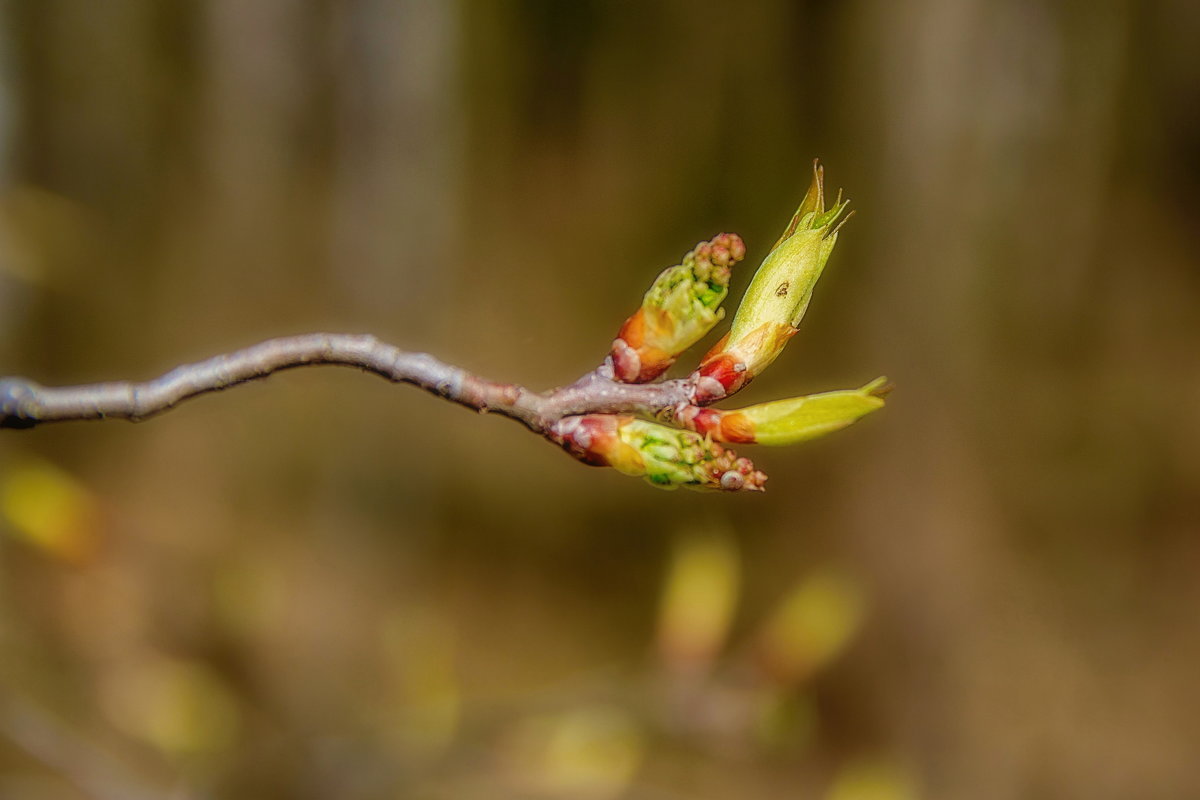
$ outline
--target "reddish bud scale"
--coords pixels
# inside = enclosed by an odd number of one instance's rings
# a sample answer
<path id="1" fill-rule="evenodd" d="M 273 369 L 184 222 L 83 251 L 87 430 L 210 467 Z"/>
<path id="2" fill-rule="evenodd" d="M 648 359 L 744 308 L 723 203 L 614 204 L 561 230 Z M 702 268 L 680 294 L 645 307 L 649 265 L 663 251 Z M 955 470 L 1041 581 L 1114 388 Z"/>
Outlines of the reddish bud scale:
<path id="1" fill-rule="evenodd" d="M 692 377 L 695 387 L 694 402 L 699 405 L 707 405 L 739 390 L 750 381 L 752 377 L 743 361 L 735 356 L 723 353 L 706 360 Z"/>
<path id="2" fill-rule="evenodd" d="M 622 417 L 611 415 L 589 415 L 564 419 L 556 428 L 552 438 L 564 447 L 572 456 L 589 465 L 596 466 L 613 466 L 613 462 L 621 456 L 637 458 L 636 452 L 619 440 L 618 429 Z"/>
<path id="3" fill-rule="evenodd" d="M 735 411 L 725 411 L 695 406 L 686 406 L 676 411 L 675 419 L 685 428 L 709 437 L 718 442 L 741 444 L 751 444 L 756 442 L 753 422 L 742 413 Z"/>
<path id="4" fill-rule="evenodd" d="M 646 337 L 647 324 L 654 330 L 660 330 L 672 323 L 658 309 L 651 309 L 656 318 L 647 323 L 647 308 L 641 307 L 623 325 L 612 347 L 611 354 L 615 379 L 627 383 L 643 383 L 651 381 L 658 377 L 674 363 L 675 357 L 659 348 L 647 344 Z"/>
<path id="5" fill-rule="evenodd" d="M 719 341 L 704 359 L 699 368 L 691 377 L 695 385 L 694 402 L 699 405 L 706 405 L 737 392 L 746 385 L 760 372 L 768 366 L 784 345 L 798 331 L 793 326 L 774 323 L 765 323 L 736 344 L 730 343 L 728 336 Z"/>

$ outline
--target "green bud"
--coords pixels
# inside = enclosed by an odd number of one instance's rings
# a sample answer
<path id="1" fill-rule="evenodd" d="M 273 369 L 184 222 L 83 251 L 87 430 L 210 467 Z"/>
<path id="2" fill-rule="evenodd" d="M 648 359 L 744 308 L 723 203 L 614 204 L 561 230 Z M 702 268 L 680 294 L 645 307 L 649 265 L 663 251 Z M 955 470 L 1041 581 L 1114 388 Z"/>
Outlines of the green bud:
<path id="1" fill-rule="evenodd" d="M 728 413 L 741 415 L 752 424 L 754 442 L 767 445 L 788 445 L 816 438 L 848 426 L 862 417 L 884 406 L 884 397 L 890 389 L 886 378 L 881 377 L 856 390 L 836 391 L 770 402 Z"/>
<path id="2" fill-rule="evenodd" d="M 754 277 L 734 318 L 729 335 L 722 349 L 709 358 L 718 358 L 727 355 L 743 366 L 744 381 L 756 375 L 777 357 L 801 320 L 810 302 L 813 290 L 836 243 L 840 217 L 848 204 L 839 194 L 832 207 L 826 210 L 823 186 L 823 169 L 814 161 L 814 179 L 804 199 L 778 242 L 765 259 Z"/>
<path id="3" fill-rule="evenodd" d="M 625 322 L 613 344 L 609 359 L 614 378 L 622 382 L 640 383 L 652 380 L 666 371 L 679 355 L 697 342 L 723 318 L 725 312 L 720 307 L 727 293 L 731 267 L 744 257 L 745 245 L 737 234 L 721 234 L 708 242 L 702 242 L 684 256 L 682 263 L 664 270 L 647 292 L 638 311 Z"/>
<path id="4" fill-rule="evenodd" d="M 730 336 L 731 342 L 748 334 L 767 322 L 784 324 L 797 327 L 807 308 L 814 288 L 835 245 L 840 224 L 835 225 L 850 201 L 842 201 L 840 192 L 832 207 L 826 211 L 823 182 L 823 168 L 814 160 L 814 177 L 806 196 L 782 235 L 757 272 L 734 319 Z"/>
<path id="5" fill-rule="evenodd" d="M 727 491 L 762 491 L 766 476 L 755 468 L 751 462 L 722 447 L 709 437 L 624 415 L 591 414 L 564 418 L 555 424 L 550 435 L 577 459 L 594 466 L 610 466 L 627 475 L 645 477 L 652 485 L 667 489 L 681 487 Z"/>
<path id="6" fill-rule="evenodd" d="M 620 440 L 640 454 L 642 463 L 639 470 L 630 474 L 642 474 L 652 484 L 661 488 L 671 489 L 681 486 L 697 489 L 740 490 L 761 490 L 766 476 L 756 470 L 748 459 L 738 457 L 711 440 L 694 433 L 643 420 L 631 418 L 618 428 Z"/>

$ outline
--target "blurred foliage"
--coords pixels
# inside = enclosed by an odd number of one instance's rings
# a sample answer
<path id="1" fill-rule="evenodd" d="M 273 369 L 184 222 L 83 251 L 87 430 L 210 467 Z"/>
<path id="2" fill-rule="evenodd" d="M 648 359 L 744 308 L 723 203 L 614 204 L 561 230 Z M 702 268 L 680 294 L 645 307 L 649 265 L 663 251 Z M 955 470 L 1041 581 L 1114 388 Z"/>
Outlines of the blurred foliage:
<path id="1" fill-rule="evenodd" d="M 670 495 L 576 464 L 518 429 L 345 370 L 300 370 L 186 405 L 145 425 L 59 425 L 0 438 L 0 796 L 39 798 L 820 798 L 860 800 L 1199 797 L 1200 670 L 1200 422 L 1198 213 L 1200 209 L 1200 6 L 1188 0 L 941 0 L 731 3 L 519 0 L 37 1 L 0 4 L 0 370 L 51 384 L 140 377 L 274 335 L 326 329 L 364 332 L 532 387 L 557 386 L 598 363 L 653 276 L 699 239 L 736 230 L 759 261 L 804 193 L 814 155 L 856 204 L 799 335 L 739 405 L 857 385 L 884 372 L 897 385 L 885 412 L 805 449 L 753 450 L 772 480 L 764 497 Z M 732 298 L 745 291 L 749 270 L 734 271 Z"/>
<path id="2" fill-rule="evenodd" d="M 660 654 L 665 663 L 682 670 L 706 669 L 724 645 L 739 595 L 739 556 L 734 540 L 727 531 L 704 532 L 702 525 L 698 530 L 678 539 L 668 566 L 661 605 L 658 637 Z"/>
<path id="3" fill-rule="evenodd" d="M 97 544 L 99 516 L 96 499 L 69 474 L 45 461 L 32 459 L 24 463 L 18 462 L 0 476 L 0 513 L 13 534 L 52 557 L 69 561 L 80 561 L 91 555 Z"/>
<path id="4" fill-rule="evenodd" d="M 759 637 L 759 646 L 766 669 L 778 682 L 792 684 L 802 681 L 842 652 L 860 626 L 864 610 L 864 601 L 854 579 L 829 570 L 804 579 L 788 594 Z"/>

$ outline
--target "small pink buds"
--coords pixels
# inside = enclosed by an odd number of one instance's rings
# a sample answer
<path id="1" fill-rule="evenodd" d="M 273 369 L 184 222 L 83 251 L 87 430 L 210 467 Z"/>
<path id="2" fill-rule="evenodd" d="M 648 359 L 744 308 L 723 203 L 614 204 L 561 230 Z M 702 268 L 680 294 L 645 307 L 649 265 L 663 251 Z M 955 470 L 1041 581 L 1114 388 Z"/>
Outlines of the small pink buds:
<path id="1" fill-rule="evenodd" d="M 694 489 L 728 491 L 761 491 L 766 478 L 749 460 L 723 448 L 708 437 L 628 416 L 593 414 L 566 418 L 555 424 L 550 437 L 583 463 L 600 466 L 611 466 L 624 474 L 643 477 L 658 488 L 672 489 L 682 486 Z"/>
<path id="2" fill-rule="evenodd" d="M 796 330 L 807 308 L 815 285 L 835 245 L 847 201 L 842 201 L 840 195 L 829 210 L 825 209 L 822 167 L 815 161 L 813 182 L 781 238 L 760 266 L 736 314 L 729 334 L 705 358 L 693 379 L 696 385 L 695 403 L 704 405 L 736 392 L 768 366 L 777 357 Z"/>
<path id="3" fill-rule="evenodd" d="M 641 307 L 625 322 L 613 344 L 607 363 L 615 380 L 626 383 L 645 383 L 655 379 L 668 369 L 678 356 L 702 338 L 725 315 L 720 306 L 727 293 L 731 267 L 745 256 L 745 245 L 737 234 L 721 234 L 708 242 L 700 243 L 684 257 L 682 263 L 662 271 L 644 298 Z"/>

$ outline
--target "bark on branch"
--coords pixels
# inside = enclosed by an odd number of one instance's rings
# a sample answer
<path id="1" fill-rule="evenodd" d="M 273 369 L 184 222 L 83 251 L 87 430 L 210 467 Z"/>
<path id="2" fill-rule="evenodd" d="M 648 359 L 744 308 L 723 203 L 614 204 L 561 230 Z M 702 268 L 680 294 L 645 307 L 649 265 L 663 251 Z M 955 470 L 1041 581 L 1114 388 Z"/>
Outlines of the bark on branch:
<path id="1" fill-rule="evenodd" d="M 68 387 L 45 387 L 24 378 L 0 378 L 0 428 L 27 428 L 50 422 L 114 418 L 138 421 L 162 413 L 191 397 L 224 389 L 295 367 L 325 365 L 355 367 L 395 382 L 411 384 L 452 402 L 483 412 L 491 412 L 515 419 L 537 433 L 546 434 L 563 417 L 593 413 L 651 415 L 688 401 L 691 384 L 686 379 L 653 384 L 622 384 L 603 376 L 598 369 L 569 386 L 540 394 L 518 385 L 485 379 L 423 353 L 406 352 L 368 335 L 317 333 L 270 340 L 198 363 L 180 366 L 155 379 L 139 383 L 121 381 Z"/>

